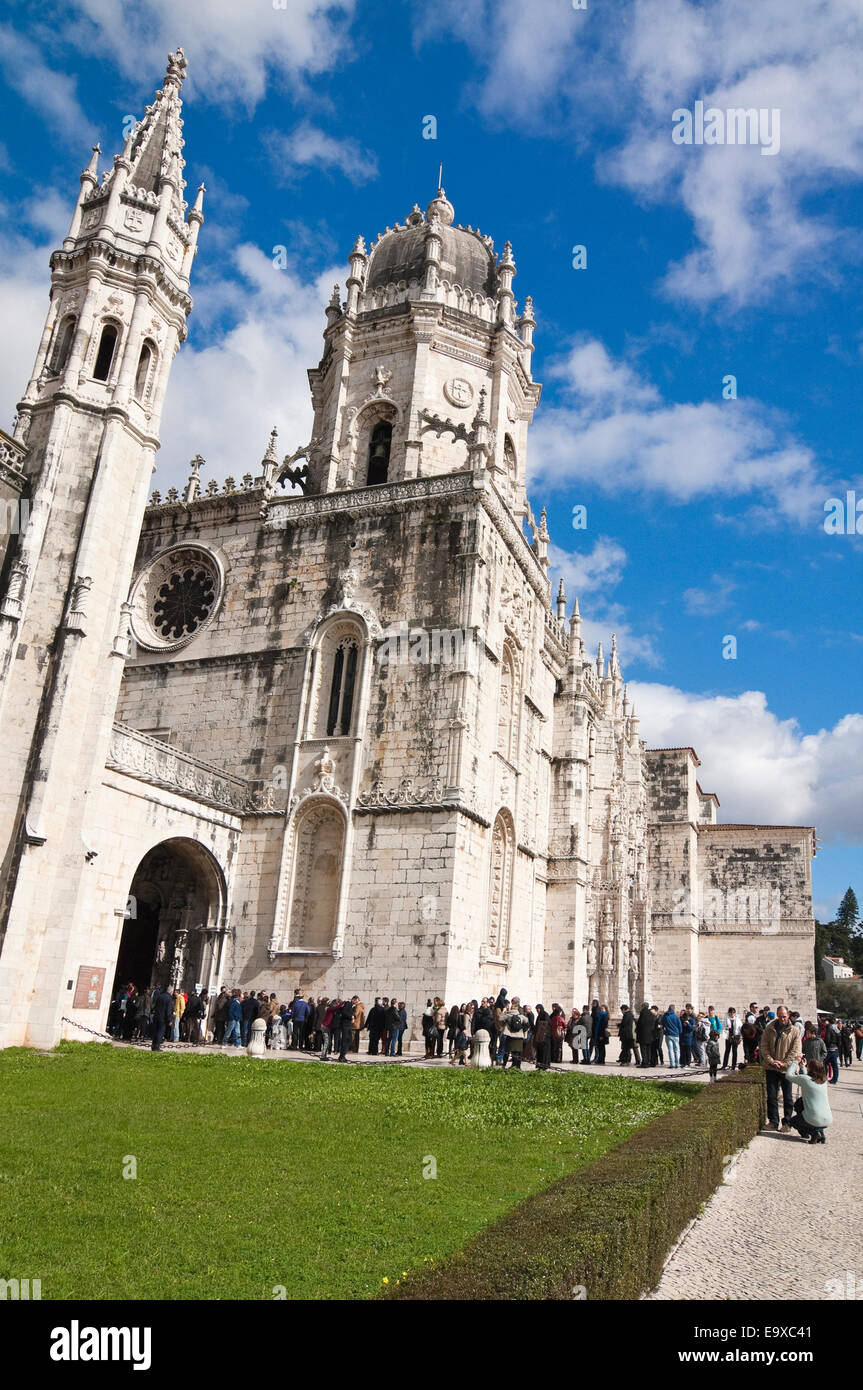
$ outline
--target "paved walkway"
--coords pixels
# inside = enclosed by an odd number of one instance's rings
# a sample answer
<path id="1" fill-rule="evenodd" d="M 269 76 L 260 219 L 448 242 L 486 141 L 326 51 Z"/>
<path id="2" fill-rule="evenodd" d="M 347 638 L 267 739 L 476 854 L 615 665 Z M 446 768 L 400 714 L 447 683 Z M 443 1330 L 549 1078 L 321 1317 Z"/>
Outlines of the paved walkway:
<path id="1" fill-rule="evenodd" d="M 842 1068 L 837 1085 L 829 1085 L 829 1099 L 834 1118 L 824 1146 L 811 1146 L 796 1135 L 762 1130 L 749 1144 L 673 1254 L 651 1299 L 778 1300 L 838 1298 L 840 1291 L 827 1280 L 840 1280 L 841 1297 L 863 1298 L 863 1076 L 863 1066 L 855 1061 L 851 1068 Z"/>

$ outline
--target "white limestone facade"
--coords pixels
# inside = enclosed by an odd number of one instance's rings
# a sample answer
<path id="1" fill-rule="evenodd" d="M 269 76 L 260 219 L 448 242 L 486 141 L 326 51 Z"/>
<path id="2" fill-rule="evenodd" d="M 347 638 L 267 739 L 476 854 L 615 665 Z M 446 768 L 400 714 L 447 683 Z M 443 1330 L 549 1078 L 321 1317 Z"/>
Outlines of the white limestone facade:
<path id="1" fill-rule="evenodd" d="M 344 297 L 337 285 L 325 313 L 323 358 L 308 374 L 315 413 L 311 439 L 280 458 L 274 431 L 261 462 L 239 459 L 224 486 L 202 483 L 197 457 L 184 490 L 148 496 L 170 363 L 183 337 L 202 201 L 185 205 L 179 92 L 186 61 L 178 51 L 153 104 L 101 182 L 94 152 L 68 237 L 52 259 L 51 304 L 37 360 L 11 433 L 0 435 L 0 501 L 28 500 L 28 526 L 10 538 L 0 575 L 0 658 L 2 662 L 0 1043 L 44 1045 L 104 1024 L 114 978 L 275 991 L 405 998 L 415 1030 L 429 994 L 457 1002 L 502 988 L 533 1002 L 634 1001 L 724 1003 L 771 996 L 804 1010 L 814 1006 L 809 828 L 717 826 L 716 799 L 699 792 L 692 750 L 646 750 L 616 652 L 586 653 L 577 599 L 569 616 L 563 586 L 552 602 L 545 512 L 536 521 L 526 494 L 528 432 L 541 392 L 531 373 L 534 310 L 515 301 L 513 251 L 459 225 L 443 190 L 367 247 L 360 237 L 350 254 Z"/>

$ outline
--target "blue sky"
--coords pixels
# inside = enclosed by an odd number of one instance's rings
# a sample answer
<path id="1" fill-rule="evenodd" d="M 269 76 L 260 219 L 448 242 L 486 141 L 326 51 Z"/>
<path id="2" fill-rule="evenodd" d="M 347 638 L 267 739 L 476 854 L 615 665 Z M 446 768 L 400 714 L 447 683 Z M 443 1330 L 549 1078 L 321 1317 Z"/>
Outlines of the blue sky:
<path id="1" fill-rule="evenodd" d="M 161 79 L 167 50 L 182 43 L 190 66 L 184 93 L 188 199 L 201 179 L 208 185 L 188 341 L 172 369 L 157 485 L 181 482 L 190 456 L 200 450 L 217 479 L 256 470 L 273 423 L 287 452 L 307 438 L 310 415 L 305 369 L 319 358 L 324 304 L 358 232 L 368 240 L 434 194 L 440 162 L 457 220 L 514 245 L 517 299 L 532 294 L 538 322 L 533 374 L 545 385 L 528 458 L 533 509 L 547 505 L 556 571 L 579 597 L 590 641 L 615 632 L 649 743 L 694 745 L 702 759 L 701 786 L 719 794 L 722 819 L 816 823 L 822 843 L 814 867 L 816 909 L 826 918 L 850 881 L 863 892 L 860 536 L 825 534 L 824 501 L 863 489 L 859 460 L 861 359 L 859 225 L 863 140 L 859 101 L 860 10 L 843 0 L 688 3 L 593 3 L 444 0 L 436 4 L 225 3 L 95 0 L 55 7 L 11 3 L 0 31 L 3 282 L 0 392 L 6 428 L 28 372 L 46 305 L 48 255 L 64 233 L 90 144 L 100 138 L 106 158 L 121 148 L 123 117 L 140 114 Z M 674 145 L 671 112 L 697 102 L 781 111 L 781 147 Z M 587 529 L 570 526 L 575 503 L 587 506 Z M 738 399 L 722 400 L 722 380 L 736 376 Z M 573 269 L 573 246 L 587 247 L 587 268 Z M 736 637 L 737 659 L 722 659 L 724 637 Z M 422 138 L 428 115 L 436 117 L 437 139 Z M 287 268 L 273 266 L 277 246 L 287 248 Z"/>

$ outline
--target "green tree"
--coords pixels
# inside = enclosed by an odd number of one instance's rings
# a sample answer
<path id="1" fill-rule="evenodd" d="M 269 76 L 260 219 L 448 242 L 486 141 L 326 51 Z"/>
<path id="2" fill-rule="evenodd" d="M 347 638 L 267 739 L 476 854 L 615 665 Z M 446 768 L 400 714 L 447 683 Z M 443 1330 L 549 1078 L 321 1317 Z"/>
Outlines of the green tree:
<path id="1" fill-rule="evenodd" d="M 859 981 L 843 980 L 822 980 L 816 984 L 817 1005 L 820 1009 L 835 1012 L 844 1018 L 863 1018 L 863 990 Z"/>
<path id="2" fill-rule="evenodd" d="M 859 925 L 859 912 L 858 901 L 852 887 L 848 887 L 843 897 L 836 915 L 836 924 L 848 931 L 849 935 L 853 934 Z"/>

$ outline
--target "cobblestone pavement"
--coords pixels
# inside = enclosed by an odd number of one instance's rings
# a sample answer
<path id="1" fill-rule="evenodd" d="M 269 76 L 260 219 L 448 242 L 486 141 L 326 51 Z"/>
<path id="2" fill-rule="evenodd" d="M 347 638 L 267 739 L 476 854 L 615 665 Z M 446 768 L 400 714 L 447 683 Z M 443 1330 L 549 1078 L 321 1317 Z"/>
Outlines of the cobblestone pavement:
<path id="1" fill-rule="evenodd" d="M 863 1066 L 855 1062 L 851 1068 L 842 1068 L 837 1085 L 829 1085 L 829 1099 L 834 1118 L 824 1146 L 810 1146 L 793 1133 L 761 1131 L 744 1150 L 700 1216 L 689 1229 L 670 1258 L 657 1288 L 647 1295 L 648 1299 L 771 1300 L 863 1298 L 863 1200 Z M 828 1284 L 828 1280 L 840 1280 L 839 1288 Z"/>

